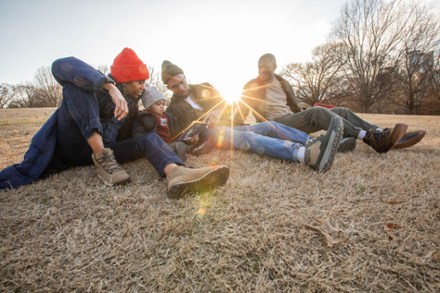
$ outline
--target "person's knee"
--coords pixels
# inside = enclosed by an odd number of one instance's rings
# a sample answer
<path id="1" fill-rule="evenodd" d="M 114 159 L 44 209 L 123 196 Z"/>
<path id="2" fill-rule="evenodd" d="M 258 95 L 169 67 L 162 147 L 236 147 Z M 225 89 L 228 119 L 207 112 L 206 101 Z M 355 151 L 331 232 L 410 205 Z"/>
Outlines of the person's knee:
<path id="1" fill-rule="evenodd" d="M 309 116 L 320 119 L 320 118 L 328 116 L 330 112 L 328 109 L 321 107 L 312 107 L 305 110 Z"/>
<path id="2" fill-rule="evenodd" d="M 337 107 L 330 110 L 331 111 L 339 116 L 344 117 L 342 118 L 347 118 L 349 113 L 350 112 L 351 112 L 348 108 L 344 107 Z"/>
<path id="3" fill-rule="evenodd" d="M 264 131 L 264 133 L 266 133 L 274 130 L 278 128 L 278 123 L 274 121 L 264 121 L 266 122 L 261 122 L 260 127 L 260 131 Z"/>
<path id="4" fill-rule="evenodd" d="M 154 132 L 147 132 L 143 134 L 129 139 L 131 146 L 131 147 L 135 152 L 144 153 L 148 152 L 155 151 L 163 147 L 162 145 L 167 144 Z"/>
<path id="5" fill-rule="evenodd" d="M 133 138 L 136 144 L 137 143 L 141 143 L 143 144 L 151 141 L 155 141 L 161 138 L 155 133 L 157 132 L 145 132 L 144 134 L 137 136 Z"/>
<path id="6" fill-rule="evenodd" d="M 265 123 L 267 127 L 271 128 L 275 128 L 278 127 L 279 123 L 274 121 L 265 121 L 267 122 L 263 122 Z"/>

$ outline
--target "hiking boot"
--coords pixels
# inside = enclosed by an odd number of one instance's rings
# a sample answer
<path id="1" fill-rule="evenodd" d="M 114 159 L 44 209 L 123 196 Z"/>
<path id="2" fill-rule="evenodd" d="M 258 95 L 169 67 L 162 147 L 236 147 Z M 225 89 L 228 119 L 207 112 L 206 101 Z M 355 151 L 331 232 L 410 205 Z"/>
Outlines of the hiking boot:
<path id="1" fill-rule="evenodd" d="M 130 178 L 126 171 L 120 167 L 114 156 L 113 151 L 109 148 L 104 148 L 101 152 L 96 154 L 92 154 L 92 158 L 97 170 L 98 177 L 107 185 L 117 185 L 127 183 L 130 179 Z"/>
<path id="2" fill-rule="evenodd" d="M 189 146 L 185 143 L 178 141 L 179 142 L 174 142 L 170 144 L 171 147 L 174 152 L 184 161 L 186 161 L 187 157 L 187 154 L 190 150 L 190 146 Z"/>
<path id="3" fill-rule="evenodd" d="M 372 129 L 368 130 L 366 135 L 363 140 L 367 144 L 369 145 L 375 150 L 379 153 L 384 153 L 389 151 L 405 134 L 407 129 L 407 125 L 402 123 L 397 123 L 394 128 L 376 129 Z"/>
<path id="4" fill-rule="evenodd" d="M 416 131 L 406 132 L 404 136 L 398 140 L 398 142 L 391 148 L 394 150 L 398 150 L 410 147 L 416 144 L 422 140 L 426 133 L 426 131 L 424 130 L 418 130 Z"/>
<path id="5" fill-rule="evenodd" d="M 194 192 L 205 192 L 218 186 L 222 186 L 227 182 L 229 175 L 229 167 L 221 165 L 219 166 L 212 166 L 193 169 L 182 166 L 177 166 L 167 175 L 168 185 L 168 197 L 173 198 L 180 198 L 187 194 Z"/>
<path id="6" fill-rule="evenodd" d="M 204 142 L 197 145 L 192 149 L 191 153 L 196 156 L 207 154 L 211 151 L 213 147 L 212 143 L 208 140 Z"/>
<path id="7" fill-rule="evenodd" d="M 337 152 L 343 133 L 343 122 L 341 117 L 337 116 L 332 118 L 328 129 L 326 134 L 324 134 L 307 142 L 305 148 L 305 164 L 316 171 L 325 173 L 327 171 L 331 168 L 334 158 L 334 157 Z"/>
<path id="8" fill-rule="evenodd" d="M 356 147 L 356 138 L 352 137 L 345 137 L 347 138 L 342 138 L 339 145 L 337 153 L 344 153 L 353 151 Z"/>

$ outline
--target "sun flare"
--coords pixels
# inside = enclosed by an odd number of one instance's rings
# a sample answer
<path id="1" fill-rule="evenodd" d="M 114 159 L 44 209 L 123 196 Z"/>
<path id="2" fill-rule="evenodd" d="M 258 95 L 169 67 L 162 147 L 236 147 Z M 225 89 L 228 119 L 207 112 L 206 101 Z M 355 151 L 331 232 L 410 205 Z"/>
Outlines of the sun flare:
<path id="1" fill-rule="evenodd" d="M 240 99 L 241 95 L 242 88 L 239 86 L 228 85 L 224 86 L 220 86 L 217 88 L 219 92 L 229 105 L 237 102 Z"/>

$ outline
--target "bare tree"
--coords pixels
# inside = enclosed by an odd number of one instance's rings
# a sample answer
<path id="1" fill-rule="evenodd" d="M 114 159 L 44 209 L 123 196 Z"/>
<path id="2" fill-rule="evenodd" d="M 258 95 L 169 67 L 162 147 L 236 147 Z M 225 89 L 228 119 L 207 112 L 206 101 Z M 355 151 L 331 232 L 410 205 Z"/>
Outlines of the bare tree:
<path id="1" fill-rule="evenodd" d="M 413 5 L 409 10 L 411 13 L 406 25 L 406 29 L 402 43 L 402 63 L 401 85 L 404 90 L 404 95 L 403 104 L 408 110 L 410 114 L 418 114 L 423 103 L 430 93 L 430 84 L 434 73 L 434 57 L 435 43 L 440 37 L 440 25 L 436 18 L 431 14 L 425 6 L 421 6 Z"/>
<path id="2" fill-rule="evenodd" d="M 373 104 L 377 101 L 380 96 L 380 89 L 378 76 L 384 72 L 385 68 L 391 68 L 397 66 L 397 62 L 400 51 L 399 45 L 406 32 L 405 25 L 409 18 L 409 13 L 401 9 L 401 0 L 353 0 L 346 4 L 342 10 L 339 20 L 334 29 L 332 36 L 338 41 L 342 42 L 347 48 L 346 62 L 344 67 L 347 80 L 349 83 L 352 91 L 356 93 L 361 102 L 363 112 L 368 112 Z"/>
<path id="3" fill-rule="evenodd" d="M 13 86 L 10 85 L 5 83 L 1 83 L 3 84 L 0 84 L 0 108 L 6 108 L 13 98 Z"/>
<path id="4" fill-rule="evenodd" d="M 110 69 L 109 68 L 107 65 L 99 65 L 97 68 L 97 70 L 106 75 L 108 75 L 110 73 Z"/>
<path id="5" fill-rule="evenodd" d="M 38 90 L 37 94 L 38 98 L 38 104 L 42 106 L 39 107 L 54 107 L 58 106 L 61 98 L 61 94 L 62 88 L 54 78 L 49 67 L 40 67 L 37 71 L 35 78 L 35 86 Z"/>
<path id="6" fill-rule="evenodd" d="M 8 107 L 13 108 L 20 108 L 37 107 L 41 107 L 41 100 L 39 100 L 39 95 L 37 94 L 37 90 L 35 86 L 29 83 L 23 84 L 13 86 L 13 98 Z"/>
<path id="7" fill-rule="evenodd" d="M 431 75 L 430 76 L 430 87 L 432 92 L 432 96 L 440 101 L 440 50 L 438 47 L 440 47 L 440 40 L 438 40 L 437 43 L 437 54 L 434 54 L 434 67 Z"/>
<path id="8" fill-rule="evenodd" d="M 344 63 L 344 60 L 340 57 L 344 55 L 343 51 L 345 47 L 337 43 L 329 43 L 316 47 L 313 51 L 312 61 L 304 64 L 295 63 L 289 64 L 283 68 L 281 75 L 283 76 L 293 84 L 297 94 L 298 99 L 308 104 L 312 105 L 316 102 L 320 102 L 324 100 L 330 100 L 332 96 L 332 92 L 335 88 L 335 86 L 340 80 L 341 75 L 339 74 L 340 70 Z"/>

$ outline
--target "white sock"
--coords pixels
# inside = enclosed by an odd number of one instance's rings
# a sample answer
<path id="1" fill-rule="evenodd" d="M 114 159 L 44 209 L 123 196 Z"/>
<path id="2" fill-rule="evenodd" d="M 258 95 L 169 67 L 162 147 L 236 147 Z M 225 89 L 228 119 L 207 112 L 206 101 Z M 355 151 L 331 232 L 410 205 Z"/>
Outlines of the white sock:
<path id="1" fill-rule="evenodd" d="M 305 147 L 299 147 L 297 151 L 297 159 L 299 162 L 304 163 L 305 157 Z"/>
<path id="2" fill-rule="evenodd" d="M 366 135 L 366 131 L 365 130 L 361 130 L 358 135 L 357 138 L 361 140 L 363 140 L 363 139 Z"/>

